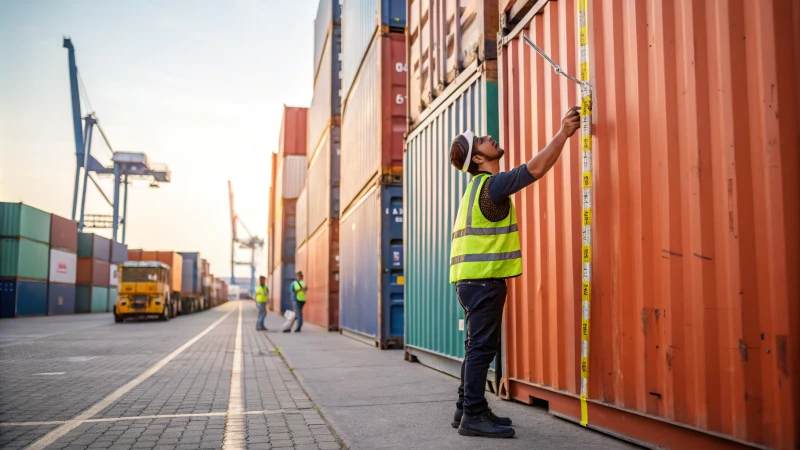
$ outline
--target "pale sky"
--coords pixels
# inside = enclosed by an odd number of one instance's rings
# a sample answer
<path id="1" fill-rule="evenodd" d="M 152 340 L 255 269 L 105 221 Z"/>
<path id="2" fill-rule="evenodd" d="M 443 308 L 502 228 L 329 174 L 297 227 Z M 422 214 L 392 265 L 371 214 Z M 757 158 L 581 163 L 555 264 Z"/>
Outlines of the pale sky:
<path id="1" fill-rule="evenodd" d="M 188 0 L 182 1 L 2 0 L 0 8 L 0 201 L 22 202 L 66 217 L 70 217 L 75 169 L 75 146 L 72 128 L 67 52 L 62 46 L 62 36 L 71 37 L 76 50 L 77 65 L 94 111 L 116 151 L 143 151 L 152 161 L 169 165 L 173 182 L 152 190 L 146 182 L 138 182 L 129 190 L 127 242 L 130 248 L 202 252 L 210 260 L 212 272 L 218 277 L 230 275 L 230 226 L 227 181 L 232 179 L 237 212 L 251 231 L 266 239 L 270 164 L 270 153 L 277 149 L 283 105 L 309 106 L 312 93 L 313 22 L 319 0 Z M 86 213 L 111 214 L 111 209 L 90 183 Z M 109 162 L 109 154 L 97 132 L 91 152 L 103 163 Z M 110 198 L 113 192 L 113 181 L 104 178 L 98 182 Z M 259 258 L 258 273 L 265 273 L 266 248 Z M 249 268 L 239 267 L 236 275 L 249 276 Z M 237 259 L 249 260 L 249 254 L 239 253 Z M 110 230 L 96 231 L 110 237 Z"/>

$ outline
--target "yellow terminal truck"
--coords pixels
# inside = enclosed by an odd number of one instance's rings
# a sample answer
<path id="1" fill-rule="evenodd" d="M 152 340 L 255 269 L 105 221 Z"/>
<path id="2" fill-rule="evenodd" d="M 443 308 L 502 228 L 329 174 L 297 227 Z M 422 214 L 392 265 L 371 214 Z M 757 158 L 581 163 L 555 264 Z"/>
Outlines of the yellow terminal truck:
<path id="1" fill-rule="evenodd" d="M 172 298 L 170 287 L 170 266 L 160 262 L 150 261 L 129 261 L 119 265 L 119 282 L 118 297 L 114 307 L 114 318 L 116 323 L 121 323 L 125 318 L 155 316 L 165 322 L 177 312 L 177 299 Z"/>

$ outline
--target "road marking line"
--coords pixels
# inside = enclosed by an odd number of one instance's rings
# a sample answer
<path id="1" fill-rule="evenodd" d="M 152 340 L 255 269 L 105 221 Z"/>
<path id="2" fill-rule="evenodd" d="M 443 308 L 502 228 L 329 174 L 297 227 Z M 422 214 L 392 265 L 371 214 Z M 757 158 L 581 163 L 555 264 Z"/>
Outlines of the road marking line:
<path id="1" fill-rule="evenodd" d="M 144 372 L 80 414 L 70 421 L 51 431 L 28 447 L 27 448 L 31 450 L 40 450 L 45 448 L 61 437 L 65 435 L 85 421 L 91 418 L 116 401 L 146 380 L 188 348 L 215 328 L 223 321 L 235 311 L 232 309 L 197 335 Z"/>
<path id="2" fill-rule="evenodd" d="M 242 388 L 241 384 L 242 374 L 242 307 L 243 303 L 239 301 L 237 330 L 235 340 L 230 389 L 228 409 L 228 414 L 226 418 L 225 430 L 223 444 L 223 449 L 230 449 L 241 448 L 245 438 L 245 419 L 241 413 L 243 409 L 242 402 Z"/>
<path id="3" fill-rule="evenodd" d="M 67 372 L 51 372 L 49 373 L 36 373 L 32 375 L 34 376 L 39 375 L 44 376 L 48 376 L 63 375 Z"/>
<path id="4" fill-rule="evenodd" d="M 265 415 L 286 413 L 287 411 L 283 409 L 277 410 L 248 411 L 237 413 L 222 412 L 202 413 L 192 413 L 159 415 L 135 416 L 124 417 L 79 420 L 57 421 L 25 422 L 8 422 L 0 423 L 0 428 L 5 427 L 30 426 L 57 425 L 75 422 L 80 424 L 85 423 L 115 422 L 122 421 L 151 420 L 155 419 L 174 418 L 211 417 L 221 417 L 231 415 Z M 297 410 L 303 410 L 302 408 Z"/>

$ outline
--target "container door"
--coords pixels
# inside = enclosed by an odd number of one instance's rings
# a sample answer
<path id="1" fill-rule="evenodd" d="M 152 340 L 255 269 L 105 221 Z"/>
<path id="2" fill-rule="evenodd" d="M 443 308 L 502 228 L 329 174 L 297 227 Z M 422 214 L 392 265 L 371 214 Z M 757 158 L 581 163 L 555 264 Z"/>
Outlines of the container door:
<path id="1" fill-rule="evenodd" d="M 404 291 L 403 224 L 403 216 L 402 187 L 396 186 L 384 187 L 382 198 L 383 222 L 381 241 L 383 265 L 381 299 L 384 305 L 382 323 L 388 325 L 383 327 L 382 333 L 384 338 L 402 338 L 404 330 Z"/>

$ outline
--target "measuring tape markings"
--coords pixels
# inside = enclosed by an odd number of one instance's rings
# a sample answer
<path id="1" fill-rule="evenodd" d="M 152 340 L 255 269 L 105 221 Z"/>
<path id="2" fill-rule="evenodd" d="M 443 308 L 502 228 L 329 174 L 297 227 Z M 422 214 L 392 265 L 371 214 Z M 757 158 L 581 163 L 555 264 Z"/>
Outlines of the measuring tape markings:
<path id="1" fill-rule="evenodd" d="M 580 391 L 581 413 L 581 425 L 588 426 L 588 407 L 587 403 L 588 395 L 590 332 L 592 256 L 592 148 L 591 125 L 592 91 L 589 83 L 588 14 L 588 0 L 578 0 L 578 13 L 580 48 L 579 52 L 580 58 L 581 110 L 582 196 L 582 281 L 581 360 L 581 386 Z"/>

